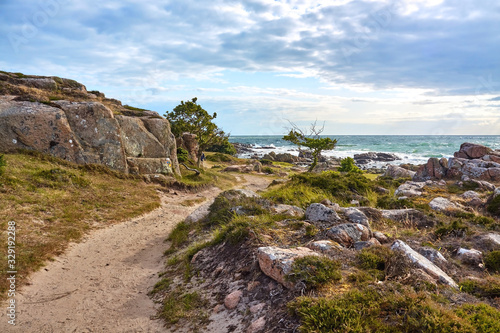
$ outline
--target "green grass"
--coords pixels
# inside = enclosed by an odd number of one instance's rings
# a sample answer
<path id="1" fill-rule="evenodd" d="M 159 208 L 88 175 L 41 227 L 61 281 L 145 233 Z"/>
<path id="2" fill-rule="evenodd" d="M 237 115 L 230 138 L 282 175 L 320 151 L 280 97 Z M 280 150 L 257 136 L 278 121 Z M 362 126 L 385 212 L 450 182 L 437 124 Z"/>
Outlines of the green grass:
<path id="1" fill-rule="evenodd" d="M 487 279 L 483 280 L 465 280 L 459 284 L 461 291 L 480 297 L 493 298 L 500 297 L 500 278 L 491 276 Z"/>
<path id="2" fill-rule="evenodd" d="M 484 262 L 487 269 L 491 272 L 493 272 L 500 273 L 500 251 L 491 251 L 484 256 Z"/>
<path id="3" fill-rule="evenodd" d="M 435 236 L 439 238 L 450 237 L 464 237 L 468 231 L 470 229 L 469 228 L 463 221 L 459 220 L 454 220 L 453 222 L 439 226 L 434 232 Z"/>
<path id="4" fill-rule="evenodd" d="M 141 112 L 148 111 L 150 111 L 145 109 L 129 106 L 130 105 L 124 105 L 123 107 L 129 110 Z"/>
<path id="5" fill-rule="evenodd" d="M 176 324 L 183 319 L 187 320 L 190 324 L 192 330 L 196 330 L 200 325 L 208 323 L 208 314 L 205 309 L 209 302 L 203 298 L 198 292 L 184 293 L 178 290 L 173 290 L 167 294 L 163 302 L 163 306 L 161 310 L 160 317 L 168 324 L 172 325 Z"/>
<path id="6" fill-rule="evenodd" d="M 331 298 L 317 297 L 300 297 L 289 304 L 289 310 L 301 319 L 301 332 L 336 332 L 340 333 L 389 332 L 429 332 L 442 333 L 485 332 L 489 333 L 498 332 L 500 325 L 500 312 L 487 305 L 465 305 L 454 310 L 439 303 L 427 293 L 414 291 L 409 288 L 397 286 L 383 286 L 377 287 L 369 286 L 364 288 L 351 290 L 338 297 Z"/>
<path id="7" fill-rule="evenodd" d="M 357 255 L 358 264 L 360 268 L 369 270 L 370 269 L 375 269 L 383 271 L 385 270 L 387 262 L 394 254 L 392 250 L 386 247 L 382 246 L 373 246 L 368 248 L 362 249 Z"/>
<path id="8" fill-rule="evenodd" d="M 333 199 L 333 197 L 324 191 L 304 184 L 287 183 L 287 184 L 278 187 L 274 187 L 263 194 L 264 197 L 277 203 L 293 205 L 303 208 L 307 208 L 310 204 L 322 201 L 324 198 Z"/>
<path id="9" fill-rule="evenodd" d="M 488 205 L 487 209 L 489 213 L 495 216 L 500 217 L 500 196 L 497 196 L 496 198 L 491 201 Z"/>
<path id="10" fill-rule="evenodd" d="M 328 282 L 333 282 L 341 280 L 342 276 L 340 272 L 341 263 L 324 256 L 305 256 L 294 260 L 292 266 L 292 270 L 286 277 L 287 280 L 295 283 L 300 282 L 304 282 L 308 288 L 316 288 Z"/>
<path id="11" fill-rule="evenodd" d="M 202 172 L 198 175 L 197 175 L 191 171 L 187 170 L 183 167 L 181 167 L 181 176 L 177 177 L 177 181 L 178 185 L 185 187 L 185 189 L 195 191 L 201 189 L 207 188 L 210 186 L 216 186 L 222 189 L 232 188 L 237 182 L 236 178 L 232 175 L 228 173 L 223 172 L 219 172 L 215 170 L 211 169 L 199 170 Z"/>
<path id="12" fill-rule="evenodd" d="M 17 251 L 16 256 L 19 285 L 25 284 L 29 274 L 43 266 L 46 260 L 61 253 L 70 241 L 77 241 L 90 229 L 101 226 L 105 226 L 134 217 L 159 207 L 160 201 L 154 185 L 149 185 L 138 179 L 97 165 L 80 166 L 49 156 L 34 152 L 7 154 L 3 157 L 6 162 L 5 173 L 0 176 L 0 230 L 6 230 L 8 221 L 15 221 L 17 234 Z M 0 282 L 0 295 L 4 296 L 7 289 L 7 281 L 3 279 Z M 7 260 L 2 260 L 0 264 L 1 273 L 7 271 Z M 6 245 L 6 233 L 1 233 L 0 242 Z M 7 247 L 0 247 L 0 253 L 2 257 L 6 256 Z"/>

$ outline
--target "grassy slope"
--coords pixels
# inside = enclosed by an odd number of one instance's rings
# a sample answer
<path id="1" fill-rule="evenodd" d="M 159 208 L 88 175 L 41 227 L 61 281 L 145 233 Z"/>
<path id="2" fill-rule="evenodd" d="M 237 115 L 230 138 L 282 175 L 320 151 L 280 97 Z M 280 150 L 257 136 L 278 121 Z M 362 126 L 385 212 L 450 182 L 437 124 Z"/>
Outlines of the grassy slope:
<path id="1" fill-rule="evenodd" d="M 336 255 L 343 263 L 341 280 L 333 279 L 322 286 L 316 286 L 312 297 L 300 297 L 289 304 L 289 310 L 301 319 L 302 331 L 310 332 L 497 332 L 500 328 L 500 313 L 498 303 L 500 292 L 500 258 L 499 251 L 487 252 L 485 259 L 489 272 L 482 272 L 450 257 L 450 265 L 454 267 L 461 290 L 455 291 L 420 280 L 417 275 L 403 279 L 410 270 L 388 247 L 388 245 L 375 247 L 355 253 L 348 251 Z M 288 183 L 271 187 L 263 196 L 274 203 L 294 204 L 305 208 L 311 203 L 326 198 L 347 207 L 352 199 L 360 200 L 365 205 L 384 209 L 417 208 L 438 222 L 434 227 L 418 229 L 411 223 L 390 221 L 381 218 L 373 221 L 372 228 L 394 237 L 434 247 L 444 252 L 451 251 L 459 245 L 471 248 L 474 236 L 499 229 L 500 221 L 489 216 L 483 216 L 484 210 L 474 213 L 458 213 L 450 216 L 430 211 L 427 203 L 436 196 L 455 197 L 469 188 L 456 189 L 451 183 L 446 187 L 427 188 L 423 196 L 406 200 L 395 200 L 393 192 L 405 179 L 393 180 L 386 178 L 374 179 L 363 174 L 342 174 L 335 172 L 325 172 L 318 175 L 295 175 Z M 318 230 L 299 221 L 276 224 L 285 218 L 267 213 L 257 199 L 232 202 L 217 199 L 207 220 L 197 225 L 181 223 L 170 235 L 171 247 L 165 252 L 168 256 L 165 281 L 170 281 L 176 276 L 183 276 L 187 282 L 196 274 L 190 260 L 199 250 L 219 244 L 250 243 L 254 246 L 272 246 L 287 247 L 304 246 L 323 237 L 315 237 Z M 240 216 L 230 213 L 230 208 L 238 204 L 255 216 Z M 172 309 L 166 305 L 168 299 L 160 316 L 166 319 L 173 314 Z M 466 226 L 466 239 L 455 232 L 459 226 Z M 180 315 L 177 310 L 175 320 L 194 319 L 188 314 Z M 389 190 L 387 194 L 377 193 L 376 188 L 381 186 Z M 170 287 L 160 282 L 157 289 L 168 291 Z M 482 280 L 467 280 L 466 276 L 474 276 Z M 203 318 L 198 318 L 199 323 L 203 326 Z"/>
<path id="2" fill-rule="evenodd" d="M 141 180 L 111 171 L 99 166 L 78 166 L 65 161 L 34 153 L 29 154 L 5 154 L 6 164 L 5 173 L 0 177 L 0 243 L 6 245 L 0 247 L 0 267 L 3 277 L 7 268 L 6 247 L 7 241 L 7 221 L 15 221 L 17 230 L 16 247 L 16 263 L 19 283 L 25 282 L 27 275 L 40 268 L 46 260 L 61 253 L 69 242 L 79 240 L 83 234 L 93 228 L 106 226 L 142 214 L 160 206 L 160 200 L 155 190 L 156 186 L 146 184 Z M 8 281 L 0 279 L 0 297 L 4 296 Z"/>

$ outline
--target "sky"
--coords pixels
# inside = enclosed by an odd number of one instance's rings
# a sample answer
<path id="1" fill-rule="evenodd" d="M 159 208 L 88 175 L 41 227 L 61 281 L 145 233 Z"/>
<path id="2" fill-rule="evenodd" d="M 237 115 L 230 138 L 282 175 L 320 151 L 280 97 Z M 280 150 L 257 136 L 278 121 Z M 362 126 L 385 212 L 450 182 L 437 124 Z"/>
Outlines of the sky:
<path id="1" fill-rule="evenodd" d="M 290 120 L 302 129 L 317 121 L 324 126 L 325 135 L 450 135 L 461 134 L 500 135 L 500 2 L 463 0 L 356 0 L 307 1 L 301 0 L 213 0 L 209 1 L 177 0 L 142 1 L 138 0 L 0 0 L 0 70 L 38 75 L 57 76 L 74 79 L 86 85 L 88 90 L 98 90 L 129 105 L 154 110 L 162 115 L 183 101 L 197 97 L 200 105 L 210 113 L 217 112 L 216 123 L 230 135 L 280 135 L 286 133 Z"/>

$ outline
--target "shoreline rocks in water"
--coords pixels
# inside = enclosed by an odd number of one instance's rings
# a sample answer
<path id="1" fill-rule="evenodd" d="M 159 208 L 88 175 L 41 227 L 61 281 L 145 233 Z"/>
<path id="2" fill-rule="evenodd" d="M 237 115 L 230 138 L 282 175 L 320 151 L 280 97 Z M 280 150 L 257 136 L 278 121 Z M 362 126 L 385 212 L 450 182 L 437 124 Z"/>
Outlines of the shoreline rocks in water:
<path id="1" fill-rule="evenodd" d="M 368 164 L 374 162 L 389 162 L 398 160 L 402 159 L 396 155 L 391 153 L 369 152 L 368 153 L 356 154 L 354 155 L 354 159 L 357 165 L 358 164 Z"/>

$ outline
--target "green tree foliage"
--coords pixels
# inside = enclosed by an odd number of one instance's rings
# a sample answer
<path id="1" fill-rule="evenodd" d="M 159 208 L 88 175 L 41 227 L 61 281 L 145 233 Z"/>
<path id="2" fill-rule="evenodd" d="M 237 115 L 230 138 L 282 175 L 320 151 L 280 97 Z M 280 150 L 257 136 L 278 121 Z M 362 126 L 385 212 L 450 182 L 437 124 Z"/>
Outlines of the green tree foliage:
<path id="1" fill-rule="evenodd" d="M 309 134 L 307 134 L 296 126 L 295 124 L 291 123 L 292 127 L 293 127 L 288 134 L 283 137 L 283 139 L 301 147 L 305 147 L 306 149 L 310 151 L 313 158 L 313 162 L 309 168 L 307 172 L 311 172 L 316 167 L 317 163 L 322 151 L 327 150 L 331 150 L 335 148 L 337 141 L 336 139 L 333 140 L 329 138 L 325 137 L 321 137 L 320 135 L 324 129 L 324 125 L 320 130 L 316 126 L 316 121 L 311 126 Z"/>
<path id="2" fill-rule="evenodd" d="M 197 103 L 197 99 L 196 97 L 189 101 L 181 101 L 181 104 L 175 107 L 172 112 L 167 112 L 164 116 L 170 121 L 173 134 L 178 138 L 183 132 L 188 132 L 196 135 L 199 147 L 198 155 L 197 157 L 198 167 L 201 167 L 201 157 L 203 152 L 210 146 L 218 144 L 222 144 L 227 140 L 227 136 L 213 121 L 218 114 L 214 113 L 211 115 L 198 104 Z"/>
<path id="3" fill-rule="evenodd" d="M 349 157 L 342 159 L 340 165 L 341 165 L 338 171 L 343 172 L 349 172 L 358 173 L 362 173 L 362 172 L 355 164 L 355 162 L 353 158 Z"/>
<path id="4" fill-rule="evenodd" d="M 212 152 L 221 153 L 231 155 L 236 155 L 237 152 L 234 146 L 229 142 L 227 137 L 226 137 L 223 142 L 219 143 L 220 144 L 215 144 L 207 148 L 207 151 Z"/>

